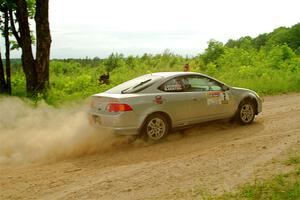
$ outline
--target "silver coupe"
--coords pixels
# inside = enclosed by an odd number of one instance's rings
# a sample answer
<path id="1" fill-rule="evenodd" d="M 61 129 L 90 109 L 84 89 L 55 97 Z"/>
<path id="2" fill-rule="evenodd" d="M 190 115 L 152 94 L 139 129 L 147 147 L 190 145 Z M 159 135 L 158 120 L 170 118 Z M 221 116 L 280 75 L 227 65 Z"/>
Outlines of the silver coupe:
<path id="1" fill-rule="evenodd" d="M 206 75 L 192 72 L 162 72 L 144 75 L 123 83 L 113 88 L 102 93 L 96 94 L 91 97 L 91 107 L 89 113 L 89 122 L 94 125 L 120 135 L 139 135 L 150 140 L 158 141 L 167 135 L 173 129 L 208 121 L 230 118 L 236 120 L 244 125 L 252 123 L 256 115 L 262 111 L 262 101 L 256 92 L 247 89 L 228 86 L 224 83 Z"/>

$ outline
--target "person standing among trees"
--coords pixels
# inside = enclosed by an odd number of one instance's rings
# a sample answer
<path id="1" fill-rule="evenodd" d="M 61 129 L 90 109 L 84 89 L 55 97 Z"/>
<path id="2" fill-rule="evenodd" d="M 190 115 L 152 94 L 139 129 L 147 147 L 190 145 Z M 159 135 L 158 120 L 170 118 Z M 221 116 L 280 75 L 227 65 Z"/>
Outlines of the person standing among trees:
<path id="1" fill-rule="evenodd" d="M 185 72 L 189 72 L 190 70 L 190 66 L 187 62 L 183 67 L 183 71 Z"/>
<path id="2" fill-rule="evenodd" d="M 103 84 L 107 84 L 105 85 L 109 84 L 109 72 L 105 73 L 107 74 L 103 74 L 99 77 L 98 81 L 99 79 L 99 84 L 102 85 Z"/>

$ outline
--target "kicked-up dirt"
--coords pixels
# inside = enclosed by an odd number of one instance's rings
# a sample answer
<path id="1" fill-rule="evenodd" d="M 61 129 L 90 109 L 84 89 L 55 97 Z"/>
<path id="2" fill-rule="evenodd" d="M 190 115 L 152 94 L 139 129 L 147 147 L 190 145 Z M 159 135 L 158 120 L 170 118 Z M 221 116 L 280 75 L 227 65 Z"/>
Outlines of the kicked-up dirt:
<path id="1" fill-rule="evenodd" d="M 300 151 L 300 93 L 293 94 L 264 97 L 263 111 L 255 120 L 253 124 L 246 126 L 242 126 L 223 121 L 201 124 L 186 130 L 182 133 L 172 133 L 165 141 L 150 145 L 138 140 L 132 143 L 127 143 L 127 139 L 123 138 L 102 137 L 98 138 L 97 133 L 85 127 L 85 115 L 68 111 L 66 115 L 48 107 L 29 115 L 25 114 L 32 108 L 25 108 L 19 101 L 16 106 L 11 108 L 25 111 L 20 117 L 20 113 L 10 114 L 16 119 L 14 124 L 5 121 L 10 116 L 4 116 L 3 107 L 0 114 L 0 154 L 0 199 L 104 199 L 132 200 L 137 199 L 192 199 L 204 193 L 219 194 L 225 191 L 230 191 L 250 181 L 268 177 L 274 174 L 289 171 L 291 168 L 281 163 L 288 157 L 290 152 Z M 32 125 L 32 120 L 37 120 Z"/>

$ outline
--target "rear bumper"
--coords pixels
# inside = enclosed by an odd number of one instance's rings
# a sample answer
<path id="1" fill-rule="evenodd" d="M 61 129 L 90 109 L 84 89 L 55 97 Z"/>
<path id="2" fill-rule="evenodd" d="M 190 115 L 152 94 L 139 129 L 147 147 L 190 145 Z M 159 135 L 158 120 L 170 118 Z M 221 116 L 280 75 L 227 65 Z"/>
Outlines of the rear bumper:
<path id="1" fill-rule="evenodd" d="M 90 125 L 91 125 L 104 131 L 110 133 L 118 135 L 138 135 L 139 133 L 139 127 L 122 126 L 108 126 L 104 124 L 103 123 L 103 116 L 94 114 L 90 112 L 88 117 Z M 110 121 L 112 125 L 115 123 L 113 122 L 120 120 L 115 117 L 109 117 L 105 116 L 105 121 Z"/>

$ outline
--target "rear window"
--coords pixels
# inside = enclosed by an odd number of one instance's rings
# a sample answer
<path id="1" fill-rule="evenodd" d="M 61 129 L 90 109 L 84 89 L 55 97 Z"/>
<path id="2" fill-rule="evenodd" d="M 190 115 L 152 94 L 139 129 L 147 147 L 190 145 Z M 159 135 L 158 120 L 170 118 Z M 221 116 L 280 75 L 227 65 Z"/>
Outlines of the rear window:
<path id="1" fill-rule="evenodd" d="M 147 88 L 153 84 L 156 81 L 163 77 L 159 76 L 150 74 L 147 74 L 133 79 L 116 86 L 105 92 L 108 93 L 112 94 L 129 93 L 135 93 L 143 90 Z"/>

